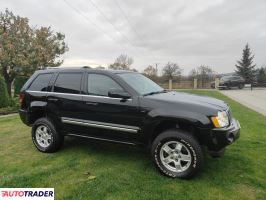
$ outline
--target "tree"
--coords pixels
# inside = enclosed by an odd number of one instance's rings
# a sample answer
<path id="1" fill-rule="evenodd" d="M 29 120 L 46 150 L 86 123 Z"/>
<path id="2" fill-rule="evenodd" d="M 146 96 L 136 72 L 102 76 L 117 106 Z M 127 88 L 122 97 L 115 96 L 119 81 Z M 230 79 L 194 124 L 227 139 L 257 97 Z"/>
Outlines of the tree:
<path id="1" fill-rule="evenodd" d="M 258 69 L 257 79 L 258 83 L 262 85 L 266 84 L 266 68 L 262 67 Z"/>
<path id="2" fill-rule="evenodd" d="M 164 66 L 163 71 L 163 76 L 167 77 L 169 79 L 167 80 L 172 80 L 176 77 L 180 76 L 182 72 L 182 70 L 178 65 L 177 63 L 173 63 L 169 62 Z"/>
<path id="3" fill-rule="evenodd" d="M 144 69 L 143 73 L 150 78 L 154 78 L 157 77 L 157 69 L 151 65 L 150 65 Z"/>
<path id="4" fill-rule="evenodd" d="M 237 61 L 236 68 L 236 73 L 244 78 L 246 83 L 252 83 L 254 80 L 256 71 L 255 68 L 256 65 L 255 64 L 253 65 L 254 54 L 253 56 L 252 53 L 248 44 L 247 43 L 245 47 L 243 50 L 242 57 L 240 61 Z"/>
<path id="5" fill-rule="evenodd" d="M 130 57 L 125 54 L 121 54 L 120 56 L 116 58 L 115 62 L 113 64 L 109 65 L 109 69 L 122 70 L 130 70 L 131 66 L 133 63 L 134 62 L 133 58 Z"/>
<path id="6" fill-rule="evenodd" d="M 203 65 L 202 65 L 195 69 L 192 69 L 190 73 L 190 76 L 193 80 L 194 78 L 198 79 L 199 82 L 201 82 L 201 86 L 204 87 L 205 83 L 209 82 L 209 81 L 213 80 L 214 76 L 214 72 L 211 68 L 211 67 Z"/>
<path id="7" fill-rule="evenodd" d="M 67 51 L 68 51 L 68 47 L 64 41 L 65 37 L 65 35 L 59 32 L 53 33 L 53 32 L 50 27 L 41 27 L 40 29 L 36 29 L 33 41 L 33 45 L 32 49 L 34 50 L 34 57 L 31 57 L 30 62 L 30 64 L 34 67 L 34 71 L 37 68 L 53 67 L 60 66 L 63 62 L 63 60 L 59 57 L 63 54 Z"/>
<path id="8" fill-rule="evenodd" d="M 9 99 L 6 86 L 4 79 L 0 76 L 0 108 L 9 106 L 10 102 L 9 104 Z"/>
<path id="9" fill-rule="evenodd" d="M 69 49 L 68 48 L 64 41 L 64 35 L 60 33 L 53 33 L 49 27 L 41 27 L 40 29 L 29 27 L 29 19 L 18 16 L 15 16 L 12 12 L 7 9 L 5 11 L 0 13 L 0 69 L 6 83 L 9 96 L 11 96 L 11 86 L 14 80 L 17 75 L 29 75 L 34 72 L 38 68 L 42 68 L 48 66 L 58 66 L 64 61 L 58 58 Z"/>

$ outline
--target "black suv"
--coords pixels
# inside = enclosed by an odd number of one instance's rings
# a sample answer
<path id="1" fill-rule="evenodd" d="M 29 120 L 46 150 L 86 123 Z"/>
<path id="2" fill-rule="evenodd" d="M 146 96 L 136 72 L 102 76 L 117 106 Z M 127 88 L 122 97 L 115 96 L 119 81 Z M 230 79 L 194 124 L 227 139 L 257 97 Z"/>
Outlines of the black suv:
<path id="1" fill-rule="evenodd" d="M 220 79 L 218 88 L 221 89 L 231 89 L 233 87 L 238 87 L 240 89 L 244 88 L 245 82 L 243 78 L 239 76 L 233 75 L 229 76 L 224 76 Z"/>
<path id="2" fill-rule="evenodd" d="M 232 143 L 239 137 L 240 129 L 238 121 L 233 118 L 227 104 L 220 100 L 212 98 L 165 90 L 152 81 L 141 74 L 129 71 L 96 70 L 87 68 L 57 68 L 37 71 L 26 83 L 21 90 L 20 97 L 21 109 L 19 110 L 22 121 L 32 127 L 32 140 L 37 149 L 42 152 L 55 152 L 61 147 L 65 136 L 73 136 L 132 145 L 141 145 L 150 149 L 153 160 L 159 171 L 170 177 L 189 178 L 199 171 L 204 162 L 203 147 L 207 147 L 212 156 L 221 156 L 226 146 Z"/>

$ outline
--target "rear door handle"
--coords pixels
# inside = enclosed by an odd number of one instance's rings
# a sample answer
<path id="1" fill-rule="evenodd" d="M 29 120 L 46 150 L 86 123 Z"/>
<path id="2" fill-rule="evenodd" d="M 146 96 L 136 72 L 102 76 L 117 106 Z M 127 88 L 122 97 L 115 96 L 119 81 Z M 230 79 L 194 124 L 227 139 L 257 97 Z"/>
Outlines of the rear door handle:
<path id="1" fill-rule="evenodd" d="M 49 101 L 57 102 L 59 100 L 56 98 L 48 98 L 48 102 Z"/>
<path id="2" fill-rule="evenodd" d="M 86 102 L 86 105 L 90 105 L 97 106 L 99 104 L 95 102 Z"/>

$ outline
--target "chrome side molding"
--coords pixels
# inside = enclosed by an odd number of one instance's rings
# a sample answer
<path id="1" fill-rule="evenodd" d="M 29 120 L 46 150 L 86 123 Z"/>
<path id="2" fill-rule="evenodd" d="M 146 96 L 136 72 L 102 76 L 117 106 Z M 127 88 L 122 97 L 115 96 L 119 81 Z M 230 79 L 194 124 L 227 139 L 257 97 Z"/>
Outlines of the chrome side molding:
<path id="1" fill-rule="evenodd" d="M 123 125 L 119 124 L 107 123 L 95 121 L 84 120 L 71 118 L 63 117 L 62 116 L 61 120 L 63 123 L 70 124 L 78 125 L 82 126 L 86 126 L 95 128 L 99 128 L 113 130 L 126 132 L 133 133 L 138 133 L 140 129 L 139 127 Z"/>

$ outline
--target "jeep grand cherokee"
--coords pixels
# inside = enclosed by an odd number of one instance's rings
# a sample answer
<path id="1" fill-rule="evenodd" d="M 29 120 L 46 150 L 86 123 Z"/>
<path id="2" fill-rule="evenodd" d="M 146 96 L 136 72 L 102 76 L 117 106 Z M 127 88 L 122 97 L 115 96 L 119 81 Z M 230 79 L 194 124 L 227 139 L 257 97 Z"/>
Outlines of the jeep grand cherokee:
<path id="1" fill-rule="evenodd" d="M 120 143 L 130 145 L 140 145 L 149 148 L 155 165 L 162 174 L 172 177 L 189 178 L 196 174 L 201 169 L 204 160 L 203 147 L 207 147 L 212 156 L 221 156 L 226 146 L 232 143 L 239 137 L 240 129 L 238 121 L 233 118 L 230 109 L 226 103 L 218 99 L 165 90 L 152 81 L 141 74 L 129 71 L 98 70 L 86 68 L 56 68 L 36 71 L 23 87 L 20 94 L 21 107 L 19 111 L 22 121 L 27 125 L 32 126 L 32 139 L 34 144 L 39 151 L 48 153 L 57 151 L 63 144 L 64 136 L 71 136 Z"/>

